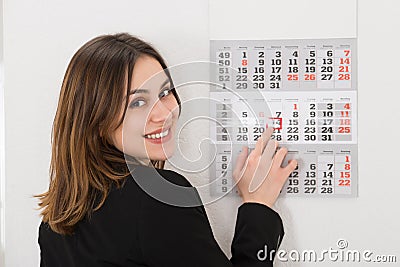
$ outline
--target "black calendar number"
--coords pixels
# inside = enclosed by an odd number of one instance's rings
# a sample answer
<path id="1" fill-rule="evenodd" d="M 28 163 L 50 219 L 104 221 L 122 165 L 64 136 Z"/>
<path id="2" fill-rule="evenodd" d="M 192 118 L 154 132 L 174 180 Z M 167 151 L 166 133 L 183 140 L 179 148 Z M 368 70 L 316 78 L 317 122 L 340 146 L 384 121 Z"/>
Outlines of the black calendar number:
<path id="1" fill-rule="evenodd" d="M 333 121 L 333 119 L 323 119 L 322 121 L 322 125 L 332 125 Z"/>
<path id="2" fill-rule="evenodd" d="M 306 59 L 305 61 L 307 65 L 315 65 L 316 61 L 315 62 L 315 58 L 308 58 L 310 59 Z"/>
<path id="3" fill-rule="evenodd" d="M 329 188 L 324 187 L 322 188 L 321 189 L 321 193 L 325 194 L 325 193 L 329 194 L 333 193 L 333 189 L 329 187 Z"/>
<path id="4" fill-rule="evenodd" d="M 314 179 L 305 179 L 304 182 L 305 185 L 309 185 L 314 186 L 316 185 L 316 180 Z M 315 172 L 312 173 L 314 173 L 313 177 L 315 177 Z"/>
<path id="5" fill-rule="evenodd" d="M 322 112 L 324 117 L 333 117 L 333 111 L 324 111 Z"/>
<path id="6" fill-rule="evenodd" d="M 315 133 L 316 132 L 316 128 L 314 127 L 305 127 L 304 130 L 305 133 Z"/>
<path id="7" fill-rule="evenodd" d="M 321 66 L 321 72 L 333 72 L 333 67 L 331 66 Z"/>
<path id="8" fill-rule="evenodd" d="M 248 136 L 246 135 L 237 135 L 237 141 L 248 141 Z"/>
<path id="9" fill-rule="evenodd" d="M 321 76 L 321 80 L 331 80 L 333 76 L 332 74 L 322 74 Z"/>
<path id="10" fill-rule="evenodd" d="M 248 133 L 248 128 L 246 127 L 239 127 L 238 129 L 238 133 Z"/>
<path id="11" fill-rule="evenodd" d="M 323 141 L 332 141 L 332 136 L 330 135 L 323 135 L 321 136 L 322 140 Z"/>
<path id="12" fill-rule="evenodd" d="M 264 83 L 260 82 L 262 83 L 254 83 L 253 86 L 254 89 L 264 89 L 265 87 L 264 88 Z"/>
<path id="13" fill-rule="evenodd" d="M 279 73 L 281 71 L 281 67 L 273 67 L 271 68 L 272 72 L 273 73 Z"/>
<path id="14" fill-rule="evenodd" d="M 271 59 L 271 65 L 281 65 L 282 63 L 281 59 Z"/>
<path id="15" fill-rule="evenodd" d="M 253 81 L 263 81 L 264 79 L 264 75 L 253 75 Z"/>
<path id="16" fill-rule="evenodd" d="M 247 83 L 236 83 L 236 89 L 247 89 Z"/>
<path id="17" fill-rule="evenodd" d="M 230 81 L 230 76 L 228 75 L 220 75 L 219 77 L 219 81 Z"/>
<path id="18" fill-rule="evenodd" d="M 265 127 L 253 127 L 253 133 L 263 133 L 265 129 L 263 128 Z"/>
<path id="19" fill-rule="evenodd" d="M 299 131 L 298 132 L 299 128 L 297 127 L 288 127 L 287 130 L 288 133 L 298 133 Z"/>
<path id="20" fill-rule="evenodd" d="M 230 52 L 220 52 L 218 55 L 219 58 L 230 58 Z"/>
<path id="21" fill-rule="evenodd" d="M 315 125 L 316 123 L 315 119 L 306 119 L 306 125 Z M 314 116 L 310 116 L 312 117 L 315 117 L 315 113 L 314 111 Z"/>
<path id="22" fill-rule="evenodd" d="M 314 135 L 305 135 L 304 138 L 305 141 L 315 141 L 316 140 L 316 136 Z"/>
<path id="23" fill-rule="evenodd" d="M 230 60 L 218 60 L 218 64 L 221 66 L 230 66 L 230 62 L 231 64 Z"/>
<path id="24" fill-rule="evenodd" d="M 219 68 L 219 74 L 222 74 L 229 73 L 229 69 L 227 68 Z"/>
<path id="25" fill-rule="evenodd" d="M 265 72 L 264 67 L 255 67 L 254 69 L 255 73 L 264 73 Z"/>
<path id="26" fill-rule="evenodd" d="M 247 81 L 247 76 L 245 75 L 236 75 L 236 81 Z"/>
<path id="27" fill-rule="evenodd" d="M 281 81 L 281 75 L 270 75 L 270 81 Z"/>
<path id="28" fill-rule="evenodd" d="M 298 141 L 299 140 L 299 136 L 297 135 L 288 135 L 288 141 Z"/>
<path id="29" fill-rule="evenodd" d="M 299 193 L 299 188 L 297 187 L 287 187 L 287 193 Z"/>
<path id="30" fill-rule="evenodd" d="M 238 69 L 238 73 L 246 74 L 247 72 L 247 68 L 245 67 L 239 67 Z"/>
<path id="31" fill-rule="evenodd" d="M 270 83 L 270 88 L 273 89 L 279 89 L 280 88 L 280 84 L 277 82 L 273 83 Z"/>
<path id="32" fill-rule="evenodd" d="M 321 181 L 323 186 L 332 186 L 332 180 L 328 180 L 324 179 Z"/>
<path id="33" fill-rule="evenodd" d="M 282 136 L 280 135 L 273 135 L 272 134 L 271 139 L 276 139 L 274 140 L 281 141 L 282 140 Z"/>
<path id="34" fill-rule="evenodd" d="M 322 129 L 322 133 L 333 133 L 333 128 L 331 127 L 322 127 L 321 131 Z"/>
<path id="35" fill-rule="evenodd" d="M 316 68 L 312 66 L 313 67 L 310 67 L 306 66 L 305 68 L 305 72 L 308 73 L 315 73 L 316 72 Z"/>
<path id="36" fill-rule="evenodd" d="M 316 188 L 314 187 L 305 187 L 304 189 L 304 193 L 309 194 L 311 194 L 315 192 Z"/>

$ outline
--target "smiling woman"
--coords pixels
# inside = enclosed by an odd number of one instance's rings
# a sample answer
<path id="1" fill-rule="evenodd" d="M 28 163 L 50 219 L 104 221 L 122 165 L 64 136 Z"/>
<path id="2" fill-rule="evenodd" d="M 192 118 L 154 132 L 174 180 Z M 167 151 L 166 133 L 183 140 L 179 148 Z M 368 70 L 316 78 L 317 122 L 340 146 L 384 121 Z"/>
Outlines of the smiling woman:
<path id="1" fill-rule="evenodd" d="M 149 161 L 149 159 L 164 161 L 173 154 L 175 142 L 170 138 L 175 134 L 176 123 L 179 113 L 179 104 L 173 92 L 172 82 L 163 69 L 160 63 L 155 58 L 145 55 L 138 58 L 135 64 L 132 76 L 132 89 L 129 93 L 129 104 L 125 114 L 125 119 L 123 124 L 119 126 L 115 132 L 113 142 L 118 149 L 144 162 Z"/>
<path id="2" fill-rule="evenodd" d="M 174 154 L 176 123 L 180 113 L 180 101 L 167 67 L 159 53 L 147 43 L 126 33 L 96 37 L 82 46 L 73 57 L 67 69 L 61 89 L 57 110 L 53 124 L 49 191 L 39 195 L 42 220 L 39 229 L 39 243 L 41 251 L 41 266 L 219 266 L 271 266 L 273 258 L 257 259 L 258 252 L 267 246 L 267 253 L 278 248 L 284 233 L 280 216 L 271 209 L 285 181 L 296 165 L 295 160 L 282 169 L 281 164 L 288 150 L 280 149 L 275 153 L 277 142 L 270 140 L 272 129 L 268 128 L 259 139 L 254 150 L 249 155 L 246 147 L 239 156 L 233 173 L 243 202 L 239 208 L 232 248 L 232 256 L 229 260 L 222 251 L 214 238 L 206 212 L 199 195 L 186 178 L 173 171 L 163 169 L 165 160 Z M 166 191 L 155 187 L 162 179 L 179 188 L 190 189 L 183 193 L 171 190 L 167 197 L 179 198 L 197 205 L 189 207 L 167 204 L 144 191 L 141 185 L 146 184 L 161 193 Z M 260 182 L 256 190 L 248 192 L 252 179 Z"/>

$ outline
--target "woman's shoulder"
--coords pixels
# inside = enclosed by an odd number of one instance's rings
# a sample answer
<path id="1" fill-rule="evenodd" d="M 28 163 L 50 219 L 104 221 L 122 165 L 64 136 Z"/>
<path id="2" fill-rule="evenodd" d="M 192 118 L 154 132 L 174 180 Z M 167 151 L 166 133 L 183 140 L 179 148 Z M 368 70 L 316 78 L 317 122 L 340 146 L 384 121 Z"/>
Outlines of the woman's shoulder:
<path id="1" fill-rule="evenodd" d="M 188 187 L 193 187 L 191 183 L 187 180 L 187 178 L 180 174 L 175 171 L 166 169 L 160 169 L 153 167 L 141 165 L 137 165 L 130 168 L 131 170 L 131 176 L 135 179 L 133 180 L 140 179 L 162 179 L 179 186 Z"/>
<path id="2" fill-rule="evenodd" d="M 131 171 L 131 178 L 127 183 L 133 183 L 141 189 L 147 199 L 150 197 L 152 203 L 155 199 L 157 203 L 161 202 L 174 206 L 198 206 L 202 205 L 201 199 L 195 187 L 182 175 L 172 170 L 153 168 L 155 167 L 141 166 L 134 166 Z"/>

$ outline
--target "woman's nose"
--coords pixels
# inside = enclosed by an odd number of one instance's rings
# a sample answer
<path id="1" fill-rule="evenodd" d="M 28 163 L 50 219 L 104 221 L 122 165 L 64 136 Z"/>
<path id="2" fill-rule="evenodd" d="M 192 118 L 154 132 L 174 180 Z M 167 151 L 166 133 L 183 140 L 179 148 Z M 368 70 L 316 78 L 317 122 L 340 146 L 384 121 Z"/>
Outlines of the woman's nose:
<path id="1" fill-rule="evenodd" d="M 166 120 L 171 114 L 171 108 L 161 101 L 158 100 L 154 105 L 152 108 L 152 110 L 150 112 L 150 120 L 154 122 L 161 122 Z"/>

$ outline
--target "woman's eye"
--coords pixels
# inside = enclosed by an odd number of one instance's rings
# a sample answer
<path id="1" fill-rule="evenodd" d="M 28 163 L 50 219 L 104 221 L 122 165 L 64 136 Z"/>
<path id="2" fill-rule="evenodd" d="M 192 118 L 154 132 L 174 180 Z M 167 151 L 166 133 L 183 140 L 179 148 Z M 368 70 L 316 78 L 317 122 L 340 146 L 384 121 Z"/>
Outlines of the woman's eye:
<path id="1" fill-rule="evenodd" d="M 160 98 L 164 97 L 170 94 L 171 94 L 171 88 L 166 88 L 168 89 L 164 89 L 159 95 Z"/>
<path id="2" fill-rule="evenodd" d="M 139 107 L 143 106 L 146 102 L 143 100 L 139 100 L 132 102 L 130 106 L 131 107 L 136 108 L 134 107 Z"/>

